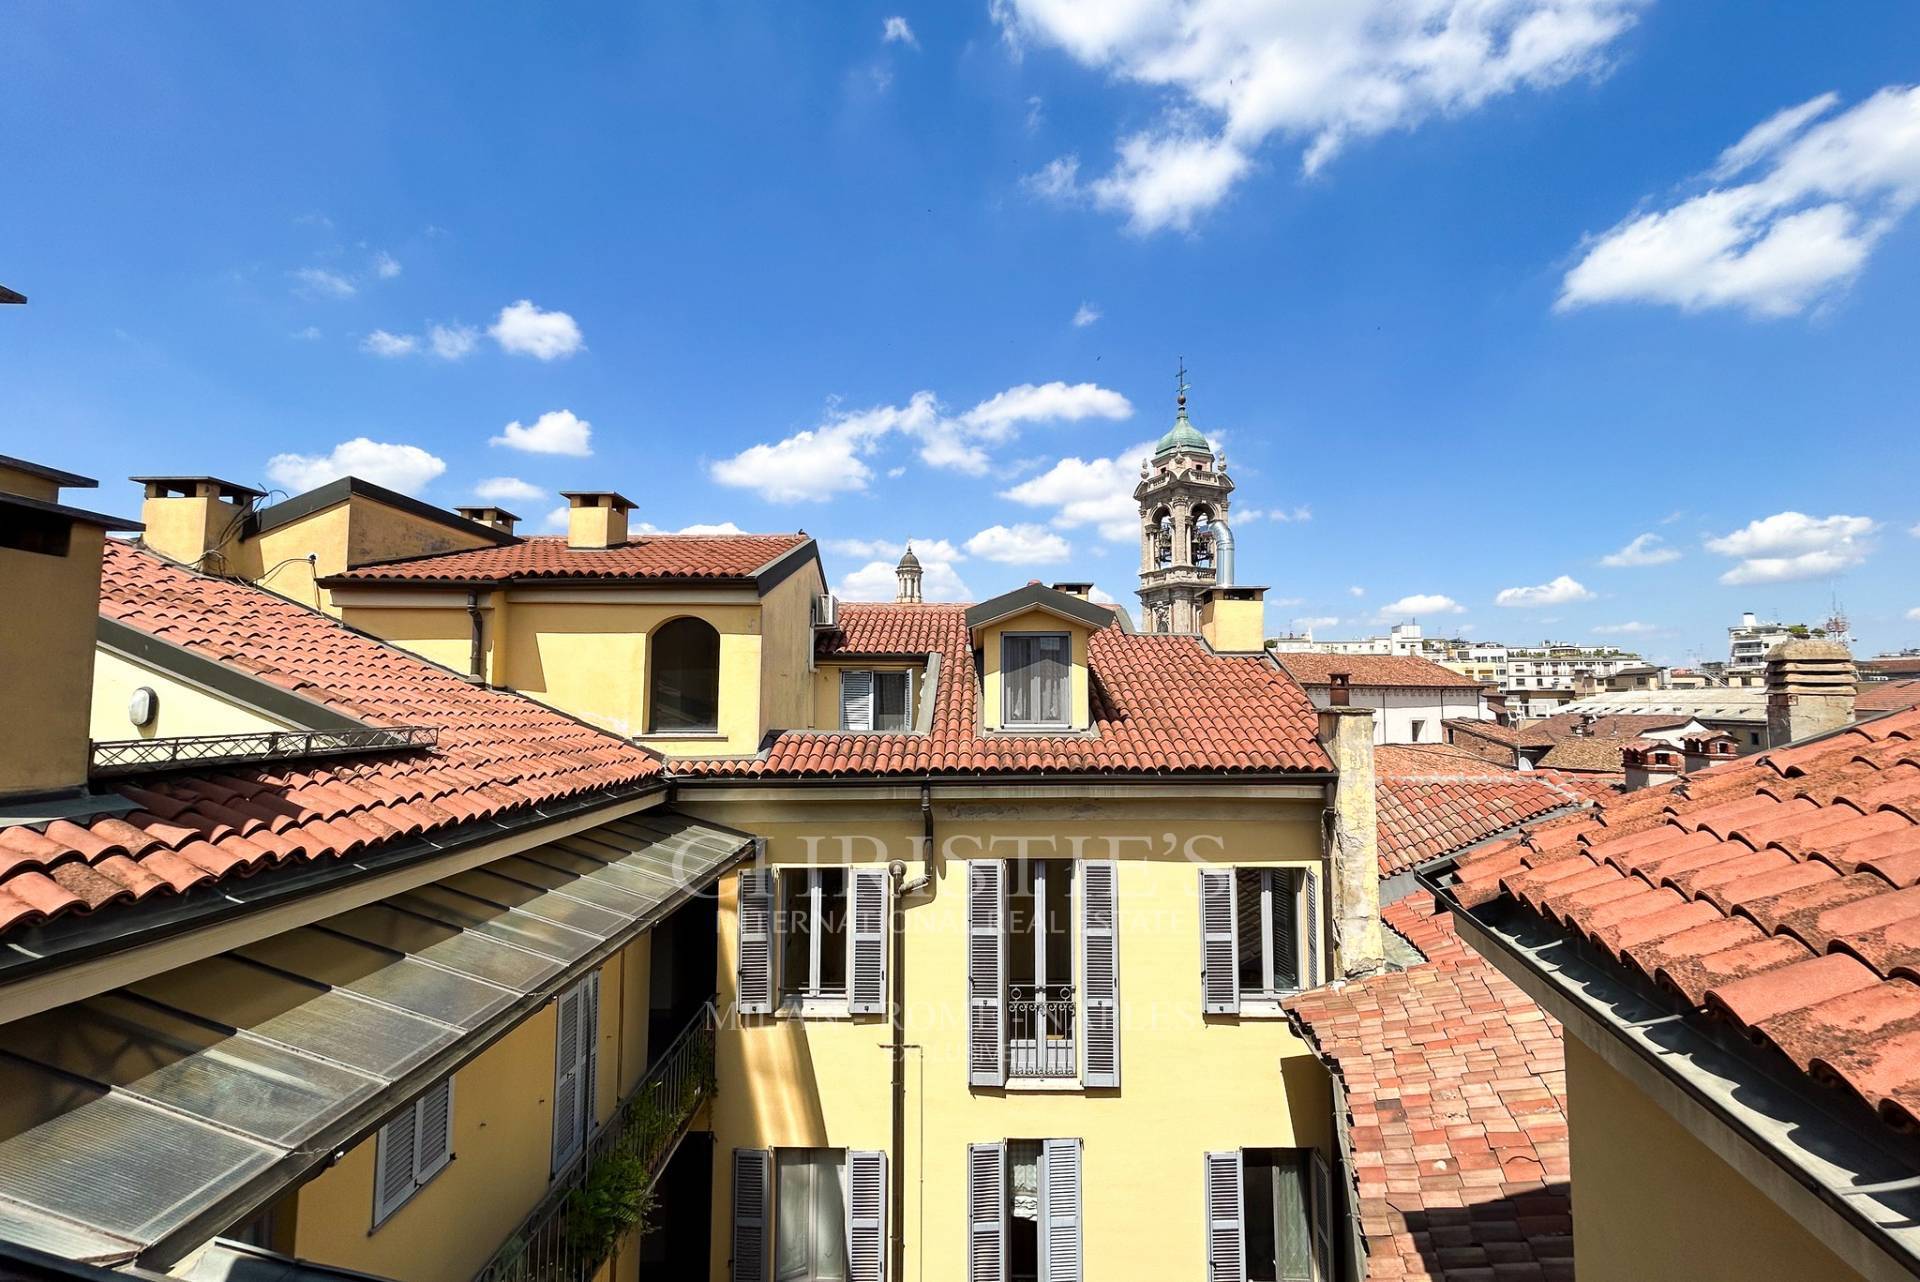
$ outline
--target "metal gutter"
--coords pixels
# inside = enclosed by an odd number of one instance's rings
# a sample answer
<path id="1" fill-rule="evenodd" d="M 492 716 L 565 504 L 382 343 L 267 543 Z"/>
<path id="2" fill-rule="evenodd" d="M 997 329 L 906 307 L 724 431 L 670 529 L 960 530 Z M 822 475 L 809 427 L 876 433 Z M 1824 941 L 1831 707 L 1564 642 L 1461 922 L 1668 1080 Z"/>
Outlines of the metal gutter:
<path id="1" fill-rule="evenodd" d="M 1730 1046 L 1669 1006 L 1656 1001 L 1574 941 L 1520 910 L 1483 919 L 1461 905 L 1447 884 L 1425 875 L 1421 881 L 1453 915 L 1459 935 L 1613 1069 L 1626 1077 L 1698 1140 L 1848 1265 L 1873 1282 L 1904 1282 L 1920 1275 L 1920 1183 L 1909 1155 L 1877 1142 L 1800 1082 L 1760 1064 L 1743 1041 Z"/>

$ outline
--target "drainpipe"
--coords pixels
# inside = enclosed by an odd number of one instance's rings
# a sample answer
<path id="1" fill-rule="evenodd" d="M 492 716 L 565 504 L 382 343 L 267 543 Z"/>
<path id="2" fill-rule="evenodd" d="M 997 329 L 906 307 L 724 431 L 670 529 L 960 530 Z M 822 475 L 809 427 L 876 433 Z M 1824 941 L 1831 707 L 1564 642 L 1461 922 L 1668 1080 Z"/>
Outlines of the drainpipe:
<path id="1" fill-rule="evenodd" d="M 477 683 L 485 684 L 483 633 L 483 617 L 479 605 L 479 593 L 476 589 L 468 591 L 467 610 L 471 625 L 470 662 L 470 678 Z"/>
<path id="2" fill-rule="evenodd" d="M 892 886 L 890 931 L 891 945 L 892 1000 L 890 1004 L 891 1110 L 890 1213 L 891 1265 L 888 1276 L 898 1282 L 905 1282 L 904 1201 L 906 1178 L 904 1155 L 906 1124 L 906 957 L 904 922 L 905 897 L 920 892 L 931 885 L 935 834 L 930 782 L 922 781 L 920 803 L 923 827 L 922 873 L 908 882 L 906 861 L 892 860 L 888 866 Z"/>
<path id="3" fill-rule="evenodd" d="M 1216 549 L 1216 586 L 1225 587 L 1234 585 L 1235 579 L 1234 541 L 1230 525 L 1224 520 L 1214 522 Z"/>

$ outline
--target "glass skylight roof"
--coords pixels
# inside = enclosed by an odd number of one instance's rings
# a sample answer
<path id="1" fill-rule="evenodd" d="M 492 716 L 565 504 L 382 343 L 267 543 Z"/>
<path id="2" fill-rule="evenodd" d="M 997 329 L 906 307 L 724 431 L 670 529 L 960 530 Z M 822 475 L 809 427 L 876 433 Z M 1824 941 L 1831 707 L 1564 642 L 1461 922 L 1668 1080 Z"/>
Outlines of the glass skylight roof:
<path id="1" fill-rule="evenodd" d="M 117 1264 L 188 1228 L 193 1231 L 155 1257 L 163 1263 L 225 1227 L 203 1221 L 218 1200 L 238 1196 L 257 1206 L 279 1190 L 270 1169 L 293 1151 L 325 1152 L 428 1084 L 420 1070 L 446 1072 L 445 1052 L 525 998 L 558 989 L 570 966 L 637 933 L 746 852 L 748 838 L 670 813 L 653 812 L 511 858 L 7 1026 L 0 1040 L 0 1237 L 77 1258 Z"/>

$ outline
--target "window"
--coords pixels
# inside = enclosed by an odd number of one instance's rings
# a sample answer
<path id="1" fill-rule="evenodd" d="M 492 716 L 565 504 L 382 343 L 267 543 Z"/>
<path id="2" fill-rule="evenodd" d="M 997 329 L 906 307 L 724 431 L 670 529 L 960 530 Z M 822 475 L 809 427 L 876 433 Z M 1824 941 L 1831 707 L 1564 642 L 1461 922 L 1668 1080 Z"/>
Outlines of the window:
<path id="1" fill-rule="evenodd" d="M 841 705 L 840 726 L 842 730 L 904 732 L 911 729 L 912 673 L 907 671 L 843 670 L 841 674 Z"/>
<path id="2" fill-rule="evenodd" d="M 434 1085 L 380 1129 L 376 1145 L 373 1225 L 378 1227 L 451 1161 L 451 1120 L 453 1081 L 450 1077 Z"/>
<path id="3" fill-rule="evenodd" d="M 717 729 L 719 634 L 711 625 L 695 617 L 682 617 L 666 623 L 653 634 L 649 655 L 649 734 L 714 733 Z"/>
<path id="4" fill-rule="evenodd" d="M 1417 743 L 1422 740 L 1426 723 L 1425 719 L 1411 719 L 1411 741 Z"/>
<path id="5" fill-rule="evenodd" d="M 775 1282 L 847 1282 L 846 1150 L 840 1149 L 782 1149 L 776 1151 L 775 1234 Z"/>
<path id="6" fill-rule="evenodd" d="M 1328 1282 L 1332 1277 L 1331 1177 L 1325 1161 L 1312 1149 L 1247 1149 L 1207 1154 L 1205 1190 L 1209 1277 L 1217 1282 Z"/>
<path id="7" fill-rule="evenodd" d="M 1301 989 L 1298 875 L 1294 869 L 1235 869 L 1236 920 L 1239 942 L 1239 989 L 1243 997 L 1269 998 Z"/>
<path id="8" fill-rule="evenodd" d="M 1067 633 L 1017 633 L 1004 636 L 1001 670 L 1003 693 L 1003 724 L 1010 726 L 1065 726 L 1069 719 L 1070 639 Z"/>
<path id="9" fill-rule="evenodd" d="M 1011 1077 L 1073 1077 L 1078 1069 L 1074 1036 L 1076 994 L 1074 986 L 1072 908 L 1074 862 L 1065 858 L 1008 862 L 1007 928 L 1008 942 L 1008 1072 Z"/>
<path id="10" fill-rule="evenodd" d="M 1082 1147 L 1080 1139 L 1012 1140 L 996 1143 L 970 1145 L 968 1157 L 968 1282 L 1083 1282 L 1081 1185 Z"/>
<path id="11" fill-rule="evenodd" d="M 844 868 L 782 869 L 779 875 L 780 906 L 776 925 L 781 947 L 781 994 L 787 1000 L 846 998 L 848 913 L 848 870 Z"/>
<path id="12" fill-rule="evenodd" d="M 582 1152 L 593 1125 L 595 1107 L 598 1031 L 599 977 L 596 971 L 555 998 L 556 1016 L 555 1084 L 553 1094 L 552 1171 L 558 1176 Z"/>
<path id="13" fill-rule="evenodd" d="M 1199 869 L 1203 1010 L 1210 1014 L 1241 1014 L 1243 999 L 1267 1004 L 1276 1013 L 1275 999 L 1289 993 L 1318 986 L 1320 980 L 1319 871 L 1312 869 L 1268 868 L 1210 869 Z"/>

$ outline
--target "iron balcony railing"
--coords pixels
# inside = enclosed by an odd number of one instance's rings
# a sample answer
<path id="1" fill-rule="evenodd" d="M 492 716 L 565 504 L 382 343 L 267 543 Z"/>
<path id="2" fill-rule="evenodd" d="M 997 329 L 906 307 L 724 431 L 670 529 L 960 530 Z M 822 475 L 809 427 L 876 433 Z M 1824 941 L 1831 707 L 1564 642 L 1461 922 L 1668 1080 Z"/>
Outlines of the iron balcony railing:
<path id="1" fill-rule="evenodd" d="M 1008 1004 L 1009 1074 L 1014 1077 L 1074 1077 L 1078 1071 L 1075 1037 L 1075 992 L 1073 984 L 1042 985 L 1011 983 Z"/>
<path id="2" fill-rule="evenodd" d="M 549 1192 L 475 1277 L 475 1282 L 588 1282 L 625 1232 L 643 1223 L 651 1202 L 651 1186 L 714 1088 L 714 1010 L 709 1004 L 696 1015 L 574 1160 L 557 1175 Z"/>
<path id="3" fill-rule="evenodd" d="M 437 744 L 437 728 L 421 726 L 321 730 L 278 730 L 234 734 L 181 736 L 93 742 L 91 756 L 91 773 L 97 776 L 132 774 L 217 764 L 282 759 L 297 759 L 409 748 L 428 748 Z"/>

